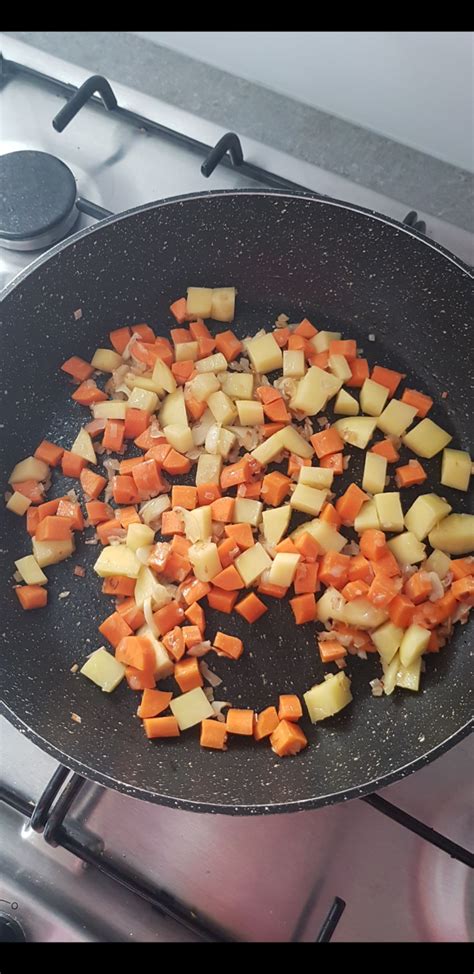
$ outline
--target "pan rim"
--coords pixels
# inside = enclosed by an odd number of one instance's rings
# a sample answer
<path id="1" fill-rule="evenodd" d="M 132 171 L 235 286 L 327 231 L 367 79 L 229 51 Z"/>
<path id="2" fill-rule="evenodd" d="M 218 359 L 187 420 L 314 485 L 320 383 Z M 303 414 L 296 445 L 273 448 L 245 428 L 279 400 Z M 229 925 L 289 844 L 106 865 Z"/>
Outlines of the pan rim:
<path id="1" fill-rule="evenodd" d="M 67 754 L 41 736 L 14 712 L 4 701 L 0 699 L 0 714 L 43 751 L 75 772 L 104 787 L 109 787 L 129 796 L 152 803 L 199 813 L 234 815 L 246 815 L 281 814 L 309 810 L 368 795 L 413 773 L 433 761 L 467 736 L 474 727 L 474 718 L 470 719 L 450 736 L 426 753 L 402 766 L 369 781 L 330 794 L 280 803 L 259 804 L 251 803 L 240 804 L 193 801 L 161 794 L 129 784 L 88 766 Z M 173 204 L 190 201 L 233 196 L 237 197 L 256 196 L 311 202 L 351 211 L 401 231 L 438 253 L 474 281 L 474 269 L 444 247 L 413 228 L 373 210 L 333 198 L 302 191 L 249 188 L 207 190 L 158 199 L 111 215 L 61 241 L 33 261 L 13 278 L 0 293 L 0 301 L 4 301 L 24 280 L 62 251 L 82 239 L 99 232 L 105 227 L 133 216 Z"/>

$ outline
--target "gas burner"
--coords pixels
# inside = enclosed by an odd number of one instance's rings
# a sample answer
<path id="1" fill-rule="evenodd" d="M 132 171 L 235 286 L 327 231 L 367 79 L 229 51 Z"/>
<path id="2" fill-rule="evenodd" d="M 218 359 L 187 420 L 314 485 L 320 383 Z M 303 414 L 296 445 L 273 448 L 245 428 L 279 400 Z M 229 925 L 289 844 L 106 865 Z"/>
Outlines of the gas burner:
<path id="1" fill-rule="evenodd" d="M 0 156 L 0 246 L 7 249 L 21 251 L 32 251 L 50 246 L 63 238 L 71 230 L 79 215 L 75 205 L 77 189 L 73 174 L 62 161 L 50 154 L 38 151 L 25 150 L 13 152 Z"/>

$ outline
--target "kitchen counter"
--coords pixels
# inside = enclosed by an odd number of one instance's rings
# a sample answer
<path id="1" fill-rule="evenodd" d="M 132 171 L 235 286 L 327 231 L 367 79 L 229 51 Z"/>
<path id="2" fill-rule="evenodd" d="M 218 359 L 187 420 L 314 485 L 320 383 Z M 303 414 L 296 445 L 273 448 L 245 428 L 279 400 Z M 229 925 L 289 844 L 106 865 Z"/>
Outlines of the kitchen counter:
<path id="1" fill-rule="evenodd" d="M 9 35 L 59 57 L 158 98 L 237 132 L 348 178 L 353 181 L 468 230 L 474 230 L 473 175 L 464 170 L 287 97 L 126 32 L 12 31 Z"/>

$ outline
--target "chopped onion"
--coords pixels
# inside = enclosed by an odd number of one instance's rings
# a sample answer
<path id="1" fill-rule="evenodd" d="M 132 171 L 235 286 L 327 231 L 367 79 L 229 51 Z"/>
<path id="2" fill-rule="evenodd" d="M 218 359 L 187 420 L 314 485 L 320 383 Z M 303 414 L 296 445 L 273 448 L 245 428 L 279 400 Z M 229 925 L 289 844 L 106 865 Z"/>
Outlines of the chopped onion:
<path id="1" fill-rule="evenodd" d="M 215 425 L 215 418 L 209 409 L 206 409 L 199 421 L 192 429 L 192 435 L 194 446 L 200 446 L 204 445 L 206 438 L 208 432 L 213 425 Z"/>
<path id="2" fill-rule="evenodd" d="M 202 689 L 209 702 L 212 704 L 214 697 L 213 691 L 212 687 L 206 687 Z"/>
<path id="3" fill-rule="evenodd" d="M 77 503 L 78 502 L 78 498 L 76 493 L 75 493 L 74 489 L 72 489 L 68 491 L 66 495 L 73 503 Z"/>
<path id="4" fill-rule="evenodd" d="M 201 657 L 207 654 L 211 649 L 211 642 L 208 640 L 200 643 L 196 644 L 190 648 L 187 652 L 188 656 Z"/>
<path id="5" fill-rule="evenodd" d="M 130 359 L 133 346 L 139 339 L 139 336 L 137 332 L 133 333 L 122 354 L 123 361 L 127 361 Z"/>
<path id="6" fill-rule="evenodd" d="M 120 468 L 120 462 L 113 458 L 109 458 L 104 461 L 103 465 L 107 475 L 108 479 L 111 480 L 115 474 Z"/>
<path id="7" fill-rule="evenodd" d="M 383 694 L 383 684 L 380 679 L 377 678 L 368 682 L 371 687 L 372 691 L 372 695 L 375 697 L 381 697 Z"/>
<path id="8" fill-rule="evenodd" d="M 148 626 L 155 638 L 160 639 L 160 633 L 158 628 L 155 622 L 153 617 L 152 606 L 152 600 L 151 595 L 144 600 L 143 605 L 143 610 L 146 622 Z"/>
<path id="9" fill-rule="evenodd" d="M 430 602 L 434 602 L 443 597 L 445 592 L 442 582 L 437 573 L 433 572 L 426 573 L 422 573 L 427 575 L 431 582 L 432 588 L 431 592 L 428 597 Z"/>
<path id="10" fill-rule="evenodd" d="M 142 565 L 147 565 L 153 546 L 151 545 L 147 545 L 145 546 L 141 546 L 135 550 L 135 555 Z"/>
<path id="11" fill-rule="evenodd" d="M 160 518 L 164 511 L 168 510 L 171 506 L 171 502 L 169 494 L 162 494 L 157 497 L 150 500 L 140 505 L 139 512 L 144 523 L 149 526 L 153 527 L 153 522 Z"/>
<path id="12" fill-rule="evenodd" d="M 15 571 L 13 575 L 13 578 L 15 582 L 22 582 L 23 578 L 20 572 L 19 571 Z"/>
<path id="13" fill-rule="evenodd" d="M 127 532 L 123 528 L 118 528 L 116 534 L 110 535 L 108 541 L 109 545 L 114 546 L 120 545 L 125 543 L 126 537 Z"/>
<path id="14" fill-rule="evenodd" d="M 203 676 L 212 687 L 216 687 L 222 684 L 222 679 L 213 672 L 204 660 L 200 665 L 200 669 Z M 209 645 L 210 648 L 210 642 Z"/>

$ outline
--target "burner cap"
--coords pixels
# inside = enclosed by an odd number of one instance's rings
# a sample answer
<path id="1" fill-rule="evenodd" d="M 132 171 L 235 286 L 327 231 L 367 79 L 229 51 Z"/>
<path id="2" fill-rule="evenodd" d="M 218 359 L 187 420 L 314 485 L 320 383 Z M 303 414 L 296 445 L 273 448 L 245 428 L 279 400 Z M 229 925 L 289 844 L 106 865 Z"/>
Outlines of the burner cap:
<path id="1" fill-rule="evenodd" d="M 25 150 L 0 155 L 0 245 L 8 249 L 21 250 L 32 250 L 49 246 L 64 237 L 74 224 L 78 216 L 75 205 L 76 195 L 76 184 L 73 174 L 63 162 L 50 154 L 37 151 Z"/>

